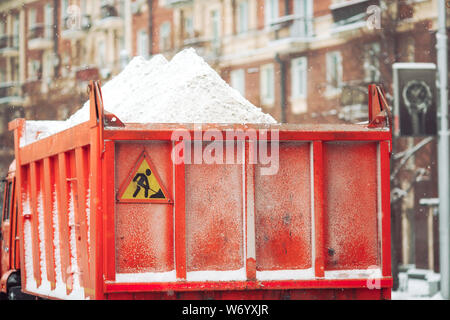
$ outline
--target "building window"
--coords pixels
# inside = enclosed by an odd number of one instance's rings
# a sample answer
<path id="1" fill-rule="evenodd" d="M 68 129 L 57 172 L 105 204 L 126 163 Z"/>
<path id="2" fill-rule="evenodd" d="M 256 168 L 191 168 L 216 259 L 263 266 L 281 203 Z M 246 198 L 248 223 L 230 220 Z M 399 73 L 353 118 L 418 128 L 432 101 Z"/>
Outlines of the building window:
<path id="1" fill-rule="evenodd" d="M 240 33 L 244 33 L 248 31 L 249 27 L 249 23 L 248 18 L 249 14 L 248 9 L 248 0 L 244 0 L 239 3 L 238 16 L 238 32 Z"/>
<path id="2" fill-rule="evenodd" d="M 265 23 L 266 25 L 270 25 L 273 22 L 279 17 L 278 0 L 265 0 Z"/>
<path id="3" fill-rule="evenodd" d="M 41 62 L 38 60 L 30 60 L 29 63 L 28 67 L 29 71 L 29 80 L 35 81 L 36 80 L 40 79 L 41 73 Z"/>
<path id="4" fill-rule="evenodd" d="M 13 17 L 13 46 L 14 48 L 18 48 L 19 46 L 19 40 L 20 28 L 20 24 L 19 15 L 17 14 L 16 13 Z"/>
<path id="5" fill-rule="evenodd" d="M 292 92 L 292 96 L 294 99 L 305 98 L 307 97 L 307 78 L 308 74 L 307 69 L 307 57 L 299 57 L 291 61 L 291 74 Z"/>
<path id="6" fill-rule="evenodd" d="M 262 105 L 266 105 L 273 106 L 275 98 L 274 89 L 275 78 L 274 65 L 272 64 L 269 64 L 261 66 L 260 71 L 260 75 L 261 101 Z"/>
<path id="7" fill-rule="evenodd" d="M 0 68 L 0 83 L 5 83 L 6 81 L 6 72 L 4 68 Z"/>
<path id="8" fill-rule="evenodd" d="M 313 0 L 294 0 L 294 10 L 295 20 L 293 26 L 292 25 L 293 36 L 302 37 L 312 36 L 313 32 Z"/>
<path id="9" fill-rule="evenodd" d="M 149 55 L 149 38 L 147 32 L 144 30 L 140 30 L 138 33 L 137 39 L 137 43 L 138 55 L 142 56 L 146 59 Z"/>
<path id="10" fill-rule="evenodd" d="M 376 83 L 380 81 L 380 43 L 371 43 L 373 44 L 366 45 L 364 49 L 364 61 L 365 81 L 369 83 Z"/>
<path id="11" fill-rule="evenodd" d="M 37 22 L 37 15 L 36 10 L 35 8 L 31 8 L 29 11 L 28 22 L 28 27 L 30 30 L 34 28 Z"/>
<path id="12" fill-rule="evenodd" d="M 0 36 L 6 35 L 5 34 L 5 28 L 6 30 L 5 26 L 5 22 L 4 21 L 0 21 Z"/>
<path id="13" fill-rule="evenodd" d="M 53 8 L 50 4 L 46 4 L 45 7 L 45 18 L 44 16 L 45 22 L 45 37 L 49 39 L 52 38 L 53 34 L 53 28 L 54 30 L 53 23 Z"/>
<path id="14" fill-rule="evenodd" d="M 12 82 L 18 82 L 19 80 L 19 59 L 16 57 L 12 57 L 11 60 L 11 67 L 12 71 L 11 78 Z"/>
<path id="15" fill-rule="evenodd" d="M 327 89 L 328 93 L 339 93 L 342 85 L 342 57 L 340 51 L 333 51 L 331 52 L 327 52 L 326 57 L 326 67 Z"/>
<path id="16" fill-rule="evenodd" d="M 238 70 L 233 70 L 231 73 L 231 86 L 238 91 L 239 91 L 242 96 L 245 96 L 245 76 L 244 69 L 236 69 Z"/>
<path id="17" fill-rule="evenodd" d="M 212 12 L 211 10 L 212 29 L 212 37 L 213 45 L 214 47 L 218 47 L 220 39 L 220 15 L 218 10 L 213 10 Z"/>
<path id="18" fill-rule="evenodd" d="M 101 68 L 105 68 L 106 66 L 106 50 L 105 41 L 100 41 L 98 45 L 98 64 Z"/>
<path id="19" fill-rule="evenodd" d="M 53 62 L 53 54 L 49 52 L 45 52 L 43 56 L 44 56 L 44 65 L 43 70 L 44 74 L 43 75 L 44 79 L 48 80 L 52 78 L 53 76 L 54 67 Z"/>
<path id="20" fill-rule="evenodd" d="M 185 37 L 186 37 L 189 39 L 194 37 L 194 31 L 193 18 L 190 16 L 184 18 Z"/>
<path id="21" fill-rule="evenodd" d="M 61 0 L 61 20 L 63 25 L 65 25 L 65 20 L 68 14 L 69 2 L 69 0 Z"/>
<path id="22" fill-rule="evenodd" d="M 170 43 L 171 31 L 171 26 L 170 22 L 165 22 L 161 25 L 160 30 L 160 52 L 163 52 L 169 50 L 171 45 Z"/>

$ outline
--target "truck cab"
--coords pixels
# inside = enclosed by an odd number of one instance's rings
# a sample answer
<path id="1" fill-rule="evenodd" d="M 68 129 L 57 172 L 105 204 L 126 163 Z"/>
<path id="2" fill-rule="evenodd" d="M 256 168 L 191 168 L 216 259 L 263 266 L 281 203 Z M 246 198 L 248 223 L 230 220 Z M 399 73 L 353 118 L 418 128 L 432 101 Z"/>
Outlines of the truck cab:
<path id="1" fill-rule="evenodd" d="M 0 225 L 0 287 L 3 298 L 12 293 L 11 289 L 13 288 L 20 287 L 20 270 L 19 245 L 17 211 L 17 202 L 15 189 L 16 185 L 15 172 L 15 161 L 11 163 L 7 176 L 1 180 L 3 193 L 1 196 Z"/>

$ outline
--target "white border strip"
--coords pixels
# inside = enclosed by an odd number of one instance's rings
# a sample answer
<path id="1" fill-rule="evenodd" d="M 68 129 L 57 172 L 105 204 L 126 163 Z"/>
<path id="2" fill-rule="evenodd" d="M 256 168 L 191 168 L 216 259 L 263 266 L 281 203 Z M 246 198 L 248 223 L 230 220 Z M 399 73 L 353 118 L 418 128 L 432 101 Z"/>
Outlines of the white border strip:
<path id="1" fill-rule="evenodd" d="M 314 272 L 314 268 L 308 268 L 310 269 L 288 270 L 283 270 L 261 271 L 257 271 L 256 276 L 257 280 L 265 281 L 276 280 L 297 280 L 314 279 L 315 277 Z"/>
<path id="2" fill-rule="evenodd" d="M 116 273 L 116 278 L 115 283 L 143 283 L 166 282 L 176 282 L 176 272 L 177 271 L 173 270 L 168 272 L 160 272 L 138 273 Z"/>
<path id="3" fill-rule="evenodd" d="M 187 281 L 195 282 L 196 281 L 246 281 L 246 271 L 245 267 L 238 270 L 222 271 L 217 271 L 213 270 L 209 271 L 197 271 L 187 272 Z"/>

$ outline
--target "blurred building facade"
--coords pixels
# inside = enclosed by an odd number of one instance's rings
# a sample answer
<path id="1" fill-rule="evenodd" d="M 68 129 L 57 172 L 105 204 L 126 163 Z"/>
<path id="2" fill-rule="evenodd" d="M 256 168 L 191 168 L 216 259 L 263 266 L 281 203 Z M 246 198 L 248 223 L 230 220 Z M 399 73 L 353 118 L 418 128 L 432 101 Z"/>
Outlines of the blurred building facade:
<path id="1" fill-rule="evenodd" d="M 79 108 L 86 99 L 87 81 L 94 79 L 107 80 L 121 71 L 133 55 L 148 57 L 160 53 L 169 58 L 183 48 L 192 47 L 232 85 L 250 101 L 282 122 L 311 123 L 361 122 L 367 120 L 367 84 L 382 83 L 392 103 L 392 63 L 397 62 L 436 62 L 437 0 L 231 0 L 1 0 L 0 6 L 0 174 L 4 175 L 13 154 L 13 139 L 7 128 L 8 121 L 18 117 L 33 119 L 64 119 Z M 419 204 L 420 199 L 437 197 L 436 141 L 432 141 L 410 159 L 393 182 L 393 189 L 407 191 L 393 201 L 394 256 L 401 265 L 413 264 L 438 271 L 437 234 L 429 234 L 429 209 Z M 400 152 L 415 145 L 421 139 L 397 138 L 394 145 L 394 152 Z M 431 219 L 431 229 L 436 228 L 437 219 L 434 215 Z M 424 169 L 421 175 L 417 175 L 418 168 Z"/>

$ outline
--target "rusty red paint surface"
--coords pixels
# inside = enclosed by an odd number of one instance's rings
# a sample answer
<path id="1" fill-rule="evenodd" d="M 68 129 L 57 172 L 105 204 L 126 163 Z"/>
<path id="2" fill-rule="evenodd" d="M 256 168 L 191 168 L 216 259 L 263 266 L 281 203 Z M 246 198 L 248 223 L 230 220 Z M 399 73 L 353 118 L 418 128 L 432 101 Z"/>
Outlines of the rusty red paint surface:
<path id="1" fill-rule="evenodd" d="M 354 269 L 365 269 L 371 266 L 379 265 L 377 258 L 377 241 L 378 237 L 377 228 L 377 145 L 373 143 L 349 142 L 334 142 L 324 144 L 325 198 L 324 232 L 325 236 L 325 270 Z"/>
<path id="2" fill-rule="evenodd" d="M 186 174 L 186 243 L 187 271 L 195 271 L 212 270 L 219 271 L 240 269 L 244 267 L 243 248 L 243 181 L 241 164 L 190 164 L 185 166 Z"/>
<path id="3" fill-rule="evenodd" d="M 258 271 L 267 270 L 300 269 L 306 269 L 311 267 L 311 192 L 310 149 L 309 143 L 280 143 L 279 172 L 274 175 L 261 175 L 260 165 L 257 166 L 255 178 L 256 256 L 256 266 Z"/>

